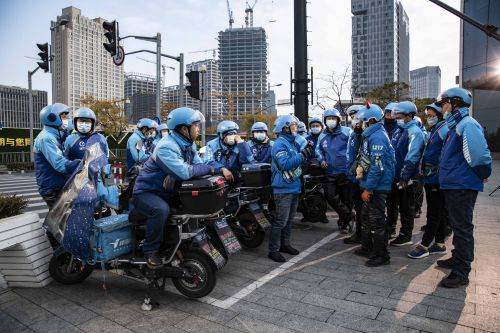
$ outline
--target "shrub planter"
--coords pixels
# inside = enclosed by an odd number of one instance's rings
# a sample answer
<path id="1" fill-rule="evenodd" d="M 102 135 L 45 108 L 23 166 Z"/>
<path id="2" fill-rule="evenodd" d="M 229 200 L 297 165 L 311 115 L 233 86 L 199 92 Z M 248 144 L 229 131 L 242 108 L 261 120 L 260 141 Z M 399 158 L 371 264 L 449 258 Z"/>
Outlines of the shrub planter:
<path id="1" fill-rule="evenodd" d="M 51 282 L 48 270 L 48 265 L 52 255 L 52 249 L 44 231 L 42 229 L 42 221 L 37 213 L 27 213 L 0 219 L 0 272 L 8 287 L 42 287 Z M 2 284 L 0 276 L 0 289 Z"/>

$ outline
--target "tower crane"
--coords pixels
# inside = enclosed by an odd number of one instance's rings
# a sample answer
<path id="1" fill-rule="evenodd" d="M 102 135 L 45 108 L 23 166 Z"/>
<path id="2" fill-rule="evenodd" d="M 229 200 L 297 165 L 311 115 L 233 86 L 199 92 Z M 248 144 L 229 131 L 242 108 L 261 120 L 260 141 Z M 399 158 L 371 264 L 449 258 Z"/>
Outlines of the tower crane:
<path id="1" fill-rule="evenodd" d="M 163 78 L 162 83 L 163 87 L 165 87 L 166 69 L 167 67 L 173 70 L 175 70 L 175 68 L 171 66 L 161 65 L 162 69 Z M 154 64 L 157 62 L 149 60 L 144 58 L 138 57 L 136 58 L 146 62 Z"/>
<path id="2" fill-rule="evenodd" d="M 204 53 L 212 51 L 213 52 L 212 54 L 212 58 L 215 59 L 216 55 L 216 53 L 217 49 L 213 48 L 215 49 L 210 49 L 200 50 L 189 52 L 190 54 L 199 53 Z"/>
<path id="3" fill-rule="evenodd" d="M 255 0 L 252 6 L 251 4 L 251 7 L 248 1 L 246 1 L 245 18 L 245 23 L 246 27 L 253 27 L 253 9 L 255 6 L 257 2 L 257 0 Z"/>
<path id="4" fill-rule="evenodd" d="M 230 5 L 229 0 L 226 0 L 227 6 L 228 15 L 229 19 L 229 26 L 230 30 L 232 28 L 232 24 L 234 23 L 233 15 L 233 11 L 231 9 Z"/>

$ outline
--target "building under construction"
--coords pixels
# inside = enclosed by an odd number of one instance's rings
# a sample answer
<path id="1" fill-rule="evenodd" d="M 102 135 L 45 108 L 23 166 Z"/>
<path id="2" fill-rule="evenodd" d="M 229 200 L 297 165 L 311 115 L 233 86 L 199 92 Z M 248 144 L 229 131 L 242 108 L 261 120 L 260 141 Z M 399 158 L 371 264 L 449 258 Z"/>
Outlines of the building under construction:
<path id="1" fill-rule="evenodd" d="M 224 96 L 224 116 L 236 120 L 240 120 L 243 115 L 261 112 L 265 107 L 267 88 L 267 75 L 268 71 L 267 60 L 267 38 L 265 30 L 261 27 L 253 27 L 253 6 L 246 9 L 245 27 L 239 28 L 233 28 L 232 12 L 228 6 L 230 28 L 219 32 L 219 66 L 222 82 L 222 89 Z"/>

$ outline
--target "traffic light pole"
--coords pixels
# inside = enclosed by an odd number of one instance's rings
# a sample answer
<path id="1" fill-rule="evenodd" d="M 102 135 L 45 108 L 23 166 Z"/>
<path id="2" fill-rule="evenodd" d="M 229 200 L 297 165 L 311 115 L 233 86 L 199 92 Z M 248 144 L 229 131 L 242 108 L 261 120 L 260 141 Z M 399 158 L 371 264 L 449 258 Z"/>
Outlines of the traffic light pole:
<path id="1" fill-rule="evenodd" d="M 178 103 L 178 107 L 182 107 L 184 104 L 184 98 L 185 94 L 184 87 L 184 54 L 180 52 L 179 59 L 179 92 Z"/>
<path id="2" fill-rule="evenodd" d="M 34 133 L 33 134 L 34 120 L 34 112 L 32 86 L 32 77 L 35 73 L 40 67 L 36 67 L 33 71 L 28 71 L 28 91 L 29 113 L 30 135 L 30 160 L 33 164 L 34 162 L 34 154 L 33 145 L 34 137 L 33 139 Z"/>

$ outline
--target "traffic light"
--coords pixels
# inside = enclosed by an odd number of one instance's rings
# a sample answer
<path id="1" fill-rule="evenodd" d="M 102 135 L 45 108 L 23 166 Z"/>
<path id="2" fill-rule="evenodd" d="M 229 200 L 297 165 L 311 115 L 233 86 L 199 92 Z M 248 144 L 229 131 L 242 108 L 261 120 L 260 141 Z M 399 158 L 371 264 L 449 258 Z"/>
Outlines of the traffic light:
<path id="1" fill-rule="evenodd" d="M 117 51 L 119 44 L 119 38 L 118 23 L 115 21 L 110 22 L 106 21 L 104 21 L 102 25 L 104 30 L 107 31 L 103 34 L 107 39 L 109 43 L 103 43 L 103 45 L 107 52 L 109 52 L 111 56 L 115 56 L 117 54 L 118 50 Z"/>
<path id="2" fill-rule="evenodd" d="M 48 43 L 40 44 L 36 43 L 37 46 L 41 52 L 38 53 L 39 58 L 40 56 L 41 61 L 37 63 L 41 69 L 42 69 L 46 72 L 50 71 L 49 70 L 49 48 Z"/>
<path id="3" fill-rule="evenodd" d="M 192 71 L 185 74 L 190 82 L 190 86 L 186 86 L 186 88 L 190 96 L 195 99 L 200 99 L 200 92 L 199 75 L 199 71 Z"/>

